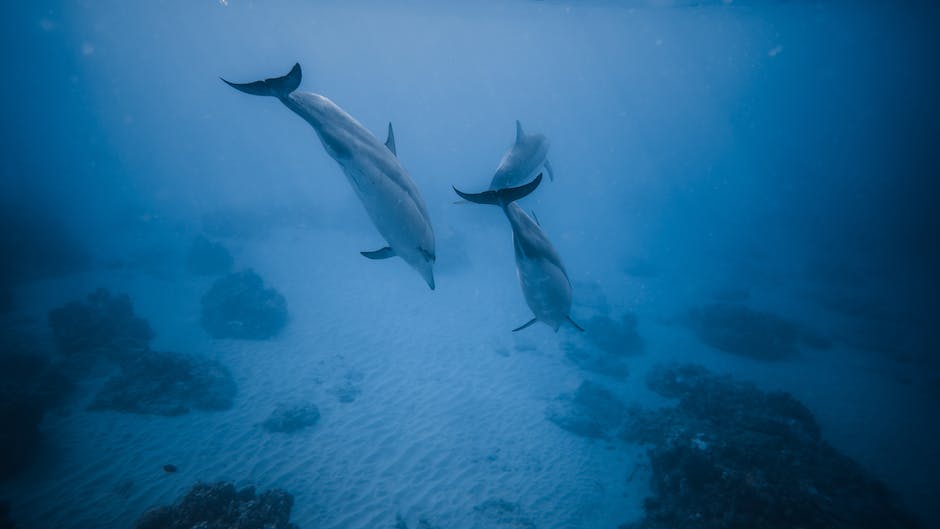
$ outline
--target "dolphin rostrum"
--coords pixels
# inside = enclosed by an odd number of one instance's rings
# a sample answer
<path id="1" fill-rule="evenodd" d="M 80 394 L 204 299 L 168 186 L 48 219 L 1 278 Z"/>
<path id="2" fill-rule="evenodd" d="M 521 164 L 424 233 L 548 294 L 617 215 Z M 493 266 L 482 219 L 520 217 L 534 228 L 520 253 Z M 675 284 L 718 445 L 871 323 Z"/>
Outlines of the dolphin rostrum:
<path id="1" fill-rule="evenodd" d="M 573 297 L 571 285 L 564 266 L 557 252 L 538 223 L 514 202 L 534 191 L 542 181 L 541 172 L 532 182 L 518 187 L 502 188 L 475 194 L 465 193 L 454 188 L 455 192 L 462 198 L 472 203 L 496 205 L 501 207 L 510 223 L 512 230 L 517 272 L 525 299 L 535 317 L 526 323 L 516 328 L 513 332 L 525 329 L 537 321 L 543 321 L 555 331 L 566 321 L 583 333 L 583 329 L 569 317 Z"/>
<path id="2" fill-rule="evenodd" d="M 540 168 L 544 167 L 549 176 L 550 180 L 554 180 L 553 170 L 547 158 L 550 142 L 544 135 L 538 133 L 526 134 L 521 124 L 517 119 L 516 124 L 516 136 L 514 144 L 503 156 L 491 181 L 489 189 L 494 190 L 519 186 L 529 181 L 530 177 Z"/>
<path id="3" fill-rule="evenodd" d="M 277 97 L 284 105 L 308 122 L 316 131 L 326 151 L 342 168 L 350 184 L 362 202 L 373 223 L 389 246 L 377 250 L 361 252 L 363 256 L 372 259 L 384 259 L 396 256 L 401 257 L 422 276 L 430 288 L 434 289 L 433 265 L 435 261 L 435 239 L 426 206 L 415 185 L 397 158 L 392 125 L 389 123 L 387 140 L 384 144 L 355 119 L 326 97 L 308 92 L 296 92 L 302 77 L 300 65 L 296 63 L 286 76 L 241 84 L 221 79 L 232 87 L 249 94 Z"/>

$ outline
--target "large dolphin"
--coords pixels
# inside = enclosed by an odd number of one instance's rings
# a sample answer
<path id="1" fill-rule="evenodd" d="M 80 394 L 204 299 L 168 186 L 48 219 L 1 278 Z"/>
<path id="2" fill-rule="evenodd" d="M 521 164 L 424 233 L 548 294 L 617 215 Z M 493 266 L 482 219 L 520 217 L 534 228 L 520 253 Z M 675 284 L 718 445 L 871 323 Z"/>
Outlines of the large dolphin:
<path id="1" fill-rule="evenodd" d="M 276 97 L 286 106 L 309 123 L 316 131 L 326 151 L 342 168 L 349 182 L 361 201 L 374 224 L 389 246 L 377 250 L 361 252 L 363 256 L 372 259 L 383 259 L 395 256 L 401 257 L 422 276 L 430 288 L 434 289 L 433 265 L 435 261 L 435 239 L 426 206 L 415 185 L 397 158 L 394 138 L 391 122 L 388 128 L 387 141 L 383 144 L 354 118 L 324 96 L 307 92 L 296 92 L 302 77 L 300 65 L 296 63 L 286 76 L 241 84 L 221 80 L 244 93 Z"/>
<path id="2" fill-rule="evenodd" d="M 554 180 L 553 170 L 547 158 L 550 142 L 544 135 L 538 133 L 526 134 L 521 124 L 517 119 L 516 124 L 516 138 L 514 144 L 503 156 L 491 181 L 489 189 L 494 190 L 519 186 L 529 181 L 532 176 L 539 168 L 544 167 L 549 176 L 550 180 Z"/>
<path id="3" fill-rule="evenodd" d="M 524 297 L 535 317 L 512 331 L 515 332 L 526 328 L 538 321 L 544 322 L 556 332 L 565 320 L 579 330 L 584 331 L 570 316 L 572 300 L 572 289 L 567 273 L 559 255 L 542 229 L 515 201 L 524 197 L 536 189 L 542 180 L 541 172 L 532 182 L 518 187 L 496 189 L 476 194 L 465 193 L 455 188 L 455 192 L 462 198 L 470 202 L 501 206 L 512 228 L 517 271 Z"/>

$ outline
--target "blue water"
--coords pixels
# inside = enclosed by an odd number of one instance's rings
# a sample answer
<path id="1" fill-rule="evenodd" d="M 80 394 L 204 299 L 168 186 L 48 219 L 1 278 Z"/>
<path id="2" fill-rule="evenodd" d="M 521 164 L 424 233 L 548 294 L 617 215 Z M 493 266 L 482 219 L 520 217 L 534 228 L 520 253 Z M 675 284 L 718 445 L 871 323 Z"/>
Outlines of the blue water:
<path id="1" fill-rule="evenodd" d="M 19 527 L 129 527 L 151 506 L 173 504 L 198 481 L 282 489 L 294 496 L 291 521 L 301 527 L 395 527 L 650 527 L 657 480 L 666 475 L 654 456 L 685 430 L 697 450 L 718 459 L 712 434 L 688 431 L 720 419 L 679 414 L 688 425 L 636 443 L 630 413 L 594 400 L 571 412 L 583 381 L 594 382 L 625 405 L 656 409 L 673 403 L 649 383 L 656 366 L 693 363 L 759 389 L 789 393 L 814 415 L 822 438 L 867 477 L 836 473 L 848 483 L 885 483 L 883 498 L 927 527 L 940 526 L 938 311 L 940 242 L 938 11 L 928 3 L 812 1 L 436 2 L 203 2 L 35 2 L 8 7 L 3 18 L 3 154 L 0 169 L 0 284 L 3 446 L 15 463 L 2 467 L 0 498 Z M 398 158 L 426 203 L 436 240 L 435 291 L 400 259 L 369 261 L 358 254 L 386 246 L 346 178 L 310 126 L 275 99 L 238 93 L 218 78 L 247 82 L 284 75 L 296 61 L 304 68 L 300 89 L 329 97 L 383 142 L 393 122 Z M 571 318 L 586 330 L 538 324 L 512 334 L 532 317 L 516 275 L 511 231 L 499 208 L 460 203 L 452 188 L 483 192 L 514 137 L 516 119 L 527 131 L 546 135 L 554 177 L 519 203 L 534 214 L 564 263 L 572 290 Z M 205 318 L 206 295 L 225 274 L 250 269 L 280 296 L 242 298 L 239 311 L 283 305 L 283 315 L 239 316 L 215 333 Z M 177 353 L 232 375 L 218 386 L 186 378 L 187 370 L 136 363 L 157 351 Z M 82 324 L 90 293 L 127 294 L 134 315 Z M 132 404 L 105 404 L 121 374 L 133 382 L 163 376 Z M 768 491 L 781 469 L 750 461 L 734 487 Z M 800 493 L 851 520 L 872 496 L 841 503 L 803 485 Z M 269 431 L 269 414 L 298 403 L 296 431 Z M 222 265 L 192 250 L 199 235 L 223 249 Z M 604 416 L 587 428 L 572 427 L 567 412 Z M 49 314 L 75 300 L 84 306 L 57 319 Z M 209 390 L 170 398 L 185 383 Z M 781 453 L 780 446 L 754 441 L 757 452 Z M 694 491 L 665 497 L 708 502 Z M 767 527 L 792 526 L 770 514 Z"/>

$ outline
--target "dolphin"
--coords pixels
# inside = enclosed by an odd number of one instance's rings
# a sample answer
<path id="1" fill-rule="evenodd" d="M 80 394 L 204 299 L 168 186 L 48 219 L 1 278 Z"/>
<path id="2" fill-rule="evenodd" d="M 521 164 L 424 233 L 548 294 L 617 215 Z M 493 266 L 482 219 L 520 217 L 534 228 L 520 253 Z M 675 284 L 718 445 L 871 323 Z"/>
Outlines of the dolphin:
<path id="1" fill-rule="evenodd" d="M 340 166 L 375 226 L 388 245 L 378 250 L 359 252 L 369 259 L 384 259 L 399 256 L 419 273 L 431 289 L 435 288 L 433 265 L 435 261 L 435 238 L 426 206 L 415 185 L 397 157 L 392 125 L 389 122 L 387 139 L 384 144 L 355 119 L 326 97 L 308 92 L 297 92 L 302 77 L 300 65 L 296 63 L 287 75 L 243 84 L 221 80 L 238 90 L 249 94 L 276 97 L 288 108 L 308 122 L 315 130 L 325 150 Z"/>
<path id="2" fill-rule="evenodd" d="M 555 180 L 553 170 L 547 158 L 550 142 L 544 135 L 538 133 L 526 134 L 521 124 L 517 119 L 516 124 L 516 136 L 514 144 L 503 156 L 491 181 L 489 189 L 494 190 L 518 186 L 528 182 L 530 178 L 540 167 L 544 167 L 551 181 Z"/>
<path id="3" fill-rule="evenodd" d="M 517 272 L 524 297 L 535 317 L 512 331 L 515 332 L 526 328 L 538 321 L 545 323 L 556 332 L 566 320 L 581 332 L 585 331 L 571 318 L 572 290 L 569 278 L 560 257 L 541 227 L 515 202 L 534 191 L 542 181 L 542 173 L 531 182 L 517 187 L 495 189 L 476 194 L 465 193 L 454 187 L 454 191 L 463 199 L 474 203 L 500 206 L 509 221 L 512 230 Z"/>

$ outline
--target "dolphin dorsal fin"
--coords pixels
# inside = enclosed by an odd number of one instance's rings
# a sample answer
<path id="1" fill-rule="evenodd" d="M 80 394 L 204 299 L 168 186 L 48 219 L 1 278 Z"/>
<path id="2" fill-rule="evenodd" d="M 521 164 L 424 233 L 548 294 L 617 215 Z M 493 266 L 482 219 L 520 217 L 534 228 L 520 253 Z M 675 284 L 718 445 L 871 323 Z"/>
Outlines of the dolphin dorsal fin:
<path id="1" fill-rule="evenodd" d="M 522 142 L 525 137 L 525 133 L 519 120 L 516 120 L 516 143 L 518 143 Z"/>
<path id="2" fill-rule="evenodd" d="M 386 147 L 395 155 L 397 156 L 395 141 L 393 131 L 392 123 L 389 121 L 387 139 L 385 143 Z"/>

